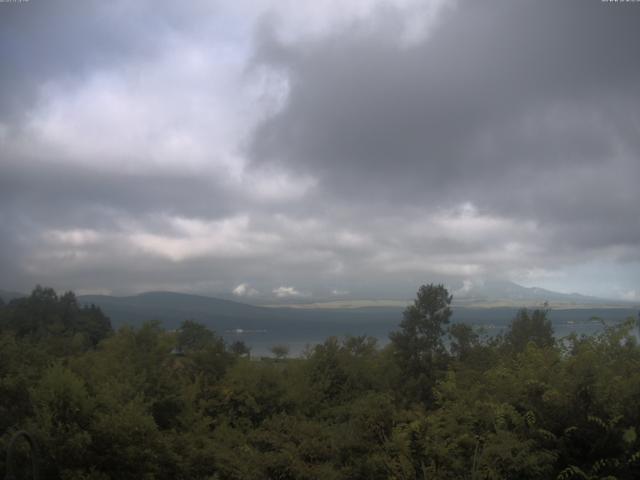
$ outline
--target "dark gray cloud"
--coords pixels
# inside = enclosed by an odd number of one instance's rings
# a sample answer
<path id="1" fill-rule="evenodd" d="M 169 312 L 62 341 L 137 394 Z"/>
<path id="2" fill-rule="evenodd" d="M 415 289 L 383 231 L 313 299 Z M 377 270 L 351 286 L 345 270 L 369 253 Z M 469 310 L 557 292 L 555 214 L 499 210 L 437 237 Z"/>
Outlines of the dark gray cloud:
<path id="1" fill-rule="evenodd" d="M 635 184 L 640 175 L 640 96 L 637 89 L 640 79 L 637 46 L 640 42 L 640 7 L 595 1 L 491 2 L 459 2 L 456 10 L 448 11 L 427 42 L 408 47 L 385 41 L 384 28 L 364 33 L 347 32 L 329 39 L 285 46 L 263 29 L 256 61 L 282 68 L 291 76 L 291 91 L 285 109 L 258 127 L 250 151 L 255 163 L 278 162 L 296 170 L 319 175 L 326 190 L 350 203 L 366 200 L 374 210 L 382 204 L 440 206 L 467 200 L 488 211 L 516 218 L 531 218 L 550 230 L 550 241 L 571 250 L 612 245 L 640 246 L 640 226 L 637 208 L 640 196 Z"/>
<path id="2" fill-rule="evenodd" d="M 636 150 L 639 65 L 634 47 L 640 39 L 640 9 L 616 8 L 597 2 L 497 2 L 486 4 L 461 1 L 456 11 L 447 15 L 428 41 L 407 49 L 387 41 L 376 31 L 356 36 L 346 32 L 339 36 L 299 45 L 282 45 L 271 39 L 258 39 L 260 54 L 257 60 L 286 69 L 291 78 L 291 92 L 285 109 L 258 128 L 251 150 L 256 162 L 275 161 L 320 174 L 339 190 L 350 193 L 355 178 L 373 182 L 375 190 L 389 181 L 391 194 L 397 190 L 394 178 L 403 183 L 403 191 L 411 194 L 443 185 L 457 197 L 469 189 L 478 190 L 503 181 L 498 174 L 507 171 L 523 175 L 552 168 L 562 170 L 613 162 L 620 141 Z"/>
<path id="3" fill-rule="evenodd" d="M 183 174 L 152 171 L 143 174 L 108 171 L 98 172 L 89 166 L 74 166 L 58 165 L 45 162 L 26 161 L 21 165 L 3 165 L 0 181 L 0 202 L 8 211 L 28 213 L 31 220 L 42 226 L 60 226 L 79 224 L 86 227 L 113 228 L 118 212 L 136 216 L 152 215 L 157 212 L 214 219 L 233 214 L 246 203 L 238 193 L 215 178 Z"/>
<path id="4" fill-rule="evenodd" d="M 125 292 L 156 288 L 228 293 L 241 283 L 267 297 L 275 291 L 330 297 L 332 290 L 358 296 L 410 296 L 417 283 L 489 277 L 542 281 L 548 276 L 565 279 L 567 291 L 592 287 L 582 281 L 594 260 L 626 271 L 619 282 L 608 272 L 609 288 L 586 292 L 639 297 L 640 224 L 638 179 L 640 175 L 640 62 L 636 61 L 640 35 L 640 5 L 594 1 L 455 1 L 426 23 L 426 35 L 405 36 L 407 25 L 425 12 L 419 2 L 375 2 L 363 12 L 346 8 L 346 22 L 328 0 L 315 9 L 291 11 L 271 2 L 84 2 L 31 2 L 0 5 L 0 243 L 0 286 L 24 289 L 37 282 L 68 288 Z M 309 29 L 298 25 L 308 15 Z"/>

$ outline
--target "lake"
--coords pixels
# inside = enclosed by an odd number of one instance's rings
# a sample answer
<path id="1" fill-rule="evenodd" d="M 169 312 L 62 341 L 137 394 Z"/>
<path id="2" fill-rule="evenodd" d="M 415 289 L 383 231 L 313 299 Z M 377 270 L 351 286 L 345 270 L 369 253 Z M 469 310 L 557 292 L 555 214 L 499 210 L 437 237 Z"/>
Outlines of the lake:
<path id="1" fill-rule="evenodd" d="M 395 308 L 372 307 L 371 308 L 324 310 L 300 310 L 298 320 L 285 322 L 265 320 L 260 329 L 247 329 L 240 321 L 235 328 L 221 332 L 228 342 L 242 340 L 250 347 L 252 356 L 271 356 L 270 348 L 275 345 L 285 345 L 289 347 L 291 356 L 300 356 L 307 347 L 320 343 L 330 336 L 365 335 L 375 337 L 381 347 L 388 343 L 388 336 L 391 331 L 398 329 L 402 316 L 402 310 Z M 603 322 L 609 325 L 619 324 L 627 318 L 637 316 L 637 310 L 626 308 L 581 308 L 579 309 L 553 310 L 549 312 L 556 337 L 560 338 L 573 333 L 589 335 L 603 331 Z M 468 323 L 489 335 L 495 335 L 502 331 L 517 314 L 518 308 L 475 308 L 453 307 L 452 322 Z M 244 329 L 240 333 L 233 329 Z"/>

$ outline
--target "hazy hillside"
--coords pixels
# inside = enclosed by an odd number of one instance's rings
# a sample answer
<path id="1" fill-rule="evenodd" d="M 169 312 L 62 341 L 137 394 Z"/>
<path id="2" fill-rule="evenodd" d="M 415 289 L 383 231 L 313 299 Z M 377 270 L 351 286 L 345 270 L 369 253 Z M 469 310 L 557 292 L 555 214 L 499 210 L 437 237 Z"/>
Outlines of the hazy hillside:
<path id="1" fill-rule="evenodd" d="M 584 305 L 593 306 L 613 305 L 620 306 L 628 306 L 627 302 L 609 300 L 577 293 L 561 293 L 537 287 L 525 287 L 510 281 L 487 281 L 474 283 L 465 283 L 461 289 L 453 290 L 454 298 L 454 304 L 464 305 L 489 306 L 501 305 L 526 306 L 540 306 L 547 302 L 552 306 L 580 306 Z"/>
<path id="2" fill-rule="evenodd" d="M 24 297 L 26 295 L 25 294 L 18 292 L 12 291 L 0 290 L 0 297 L 4 302 L 8 302 L 13 299 L 16 298 Z"/>
<path id="3" fill-rule="evenodd" d="M 245 328 L 256 328 L 260 326 L 260 322 L 267 320 L 275 320 L 279 317 L 278 312 L 268 309 L 211 297 L 169 292 L 150 292 L 132 296 L 119 297 L 100 295 L 87 295 L 79 297 L 80 302 L 87 304 L 92 303 L 101 307 L 111 318 L 114 325 L 127 324 L 138 324 L 147 320 L 160 320 L 167 328 L 175 328 L 183 319 L 193 319 L 218 328 L 239 328 L 240 323 Z"/>
<path id="4" fill-rule="evenodd" d="M 374 308 L 344 309 L 329 311 L 318 309 L 300 310 L 283 307 L 279 308 L 260 307 L 211 297 L 169 292 L 151 292 L 133 296 L 117 297 L 98 295 L 79 296 L 80 303 L 98 305 L 110 316 L 114 325 L 127 324 L 137 324 L 150 319 L 161 320 L 168 328 L 175 328 L 183 319 L 195 319 L 221 331 L 228 329 L 256 329 L 294 327 L 301 330 L 319 321 L 326 325 L 333 323 L 353 323 L 389 321 L 397 322 L 401 316 L 402 308 Z"/>

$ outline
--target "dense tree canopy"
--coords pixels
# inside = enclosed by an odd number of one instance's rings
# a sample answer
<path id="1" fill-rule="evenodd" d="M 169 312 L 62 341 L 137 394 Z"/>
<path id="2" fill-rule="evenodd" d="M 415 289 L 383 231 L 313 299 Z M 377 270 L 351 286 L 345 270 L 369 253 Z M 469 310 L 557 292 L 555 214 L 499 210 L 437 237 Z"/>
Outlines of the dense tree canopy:
<path id="1" fill-rule="evenodd" d="M 49 289 L 37 288 L 31 297 L 0 306 L 0 475 L 4 473 L 7 443 L 16 430 L 26 429 L 33 433 L 41 447 L 42 478 L 68 480 L 203 479 L 640 479 L 640 354 L 633 319 L 589 337 L 573 335 L 555 342 L 550 335 L 549 312 L 520 312 L 502 337 L 486 338 L 469 326 L 449 323 L 451 297 L 443 286 L 422 286 L 389 345 L 381 349 L 372 337 L 330 338 L 309 350 L 304 358 L 250 359 L 243 348 L 229 346 L 214 332 L 195 322 L 186 322 L 176 331 L 167 331 L 155 322 L 110 332 L 99 309 L 79 307 L 72 294 L 58 296 Z M 19 468 L 27 449 L 18 452 Z M 428 390 L 417 389 L 422 378 Z"/>
<path id="2" fill-rule="evenodd" d="M 552 346 L 554 342 L 553 329 L 550 321 L 547 317 L 548 311 L 546 310 L 537 309 L 530 313 L 527 309 L 521 309 L 517 314 L 514 320 L 509 326 L 505 335 L 506 342 L 516 351 L 523 351 L 529 342 L 533 342 L 537 347 L 547 347 Z"/>
<path id="3" fill-rule="evenodd" d="M 439 374 L 444 367 L 445 351 L 443 339 L 445 328 L 449 323 L 452 312 L 450 306 L 452 297 L 443 285 L 430 285 L 422 285 L 417 293 L 417 298 L 403 313 L 403 319 L 400 324 L 400 331 L 391 333 L 390 338 L 394 346 L 394 353 L 402 369 L 406 376 L 403 380 L 403 389 L 408 395 L 420 400 L 430 400 L 433 387 Z"/>
<path id="4" fill-rule="evenodd" d="M 50 343 L 59 343 L 55 339 L 68 338 L 75 338 L 75 345 L 96 346 L 98 342 L 112 333 L 111 323 L 98 307 L 93 305 L 87 306 L 80 306 L 73 292 L 67 292 L 59 297 L 53 289 L 37 286 L 28 297 L 13 299 L 0 310 L 0 329 L 11 331 L 19 338 L 44 339 L 49 337 Z"/>

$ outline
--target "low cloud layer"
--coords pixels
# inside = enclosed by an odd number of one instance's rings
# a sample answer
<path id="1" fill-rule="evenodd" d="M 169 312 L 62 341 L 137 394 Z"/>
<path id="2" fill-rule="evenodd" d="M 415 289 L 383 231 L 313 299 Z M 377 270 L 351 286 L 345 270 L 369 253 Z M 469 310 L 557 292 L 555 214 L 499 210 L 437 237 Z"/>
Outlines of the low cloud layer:
<path id="1" fill-rule="evenodd" d="M 27 290 L 37 282 L 80 291 L 125 293 L 161 289 L 232 295 L 245 299 L 307 300 L 340 296 L 408 298 L 419 284 L 437 280 L 462 289 L 476 278 L 508 279 L 557 289 L 630 299 L 640 291 L 640 121 L 639 4 L 592 1 L 362 1 L 343 4 L 328 0 L 304 6 L 294 2 L 190 2 L 188 7 L 169 2 L 32 2 L 0 4 L 0 54 L 3 59 L 0 96 L 0 288 Z"/>

